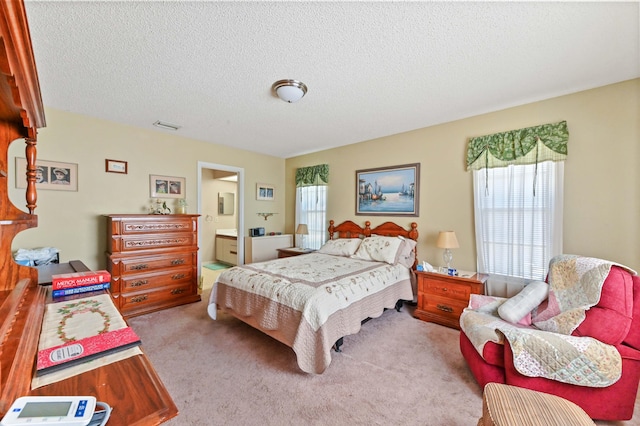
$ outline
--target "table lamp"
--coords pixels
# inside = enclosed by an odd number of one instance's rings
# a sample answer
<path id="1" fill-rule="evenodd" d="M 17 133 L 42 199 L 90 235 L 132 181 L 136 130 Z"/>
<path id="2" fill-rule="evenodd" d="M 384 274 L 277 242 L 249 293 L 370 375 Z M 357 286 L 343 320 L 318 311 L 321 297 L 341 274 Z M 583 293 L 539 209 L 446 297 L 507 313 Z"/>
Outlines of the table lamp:
<path id="1" fill-rule="evenodd" d="M 306 224 L 299 224 L 297 227 L 296 231 L 296 235 L 301 235 L 300 240 L 300 247 L 301 249 L 305 249 L 304 242 L 304 236 L 309 234 L 308 233 L 308 228 Z"/>
<path id="2" fill-rule="evenodd" d="M 453 259 L 452 253 L 450 249 L 455 248 L 459 248 L 459 244 L 454 231 L 440 231 L 437 239 L 436 246 L 439 248 L 444 248 L 443 258 L 448 270 L 451 266 L 451 263 Z"/>

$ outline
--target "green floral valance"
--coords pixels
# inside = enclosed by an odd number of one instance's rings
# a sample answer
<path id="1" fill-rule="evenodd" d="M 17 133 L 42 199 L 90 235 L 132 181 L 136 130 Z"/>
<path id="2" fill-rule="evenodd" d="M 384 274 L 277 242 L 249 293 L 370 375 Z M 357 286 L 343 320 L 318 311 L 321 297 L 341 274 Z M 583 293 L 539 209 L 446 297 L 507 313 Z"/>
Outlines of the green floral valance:
<path id="1" fill-rule="evenodd" d="M 567 155 L 568 131 L 566 121 L 548 124 L 516 130 L 473 138 L 469 142 L 467 153 L 467 170 L 478 170 L 484 168 L 502 167 L 513 164 L 536 164 L 543 161 L 564 161 Z"/>
<path id="2" fill-rule="evenodd" d="M 329 164 L 323 164 L 307 167 L 298 168 L 296 171 L 296 187 L 312 186 L 319 186 L 328 184 L 329 168 Z"/>

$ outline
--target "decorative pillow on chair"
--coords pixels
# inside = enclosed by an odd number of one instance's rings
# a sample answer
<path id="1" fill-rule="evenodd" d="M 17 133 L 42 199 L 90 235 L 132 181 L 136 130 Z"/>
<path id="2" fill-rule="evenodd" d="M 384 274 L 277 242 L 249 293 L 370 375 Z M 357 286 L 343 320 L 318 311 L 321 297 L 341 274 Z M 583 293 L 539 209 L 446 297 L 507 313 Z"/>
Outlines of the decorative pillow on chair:
<path id="1" fill-rule="evenodd" d="M 498 313 L 501 318 L 506 321 L 514 324 L 518 323 L 526 317 L 530 317 L 530 313 L 548 297 L 549 286 L 546 282 L 540 281 L 532 281 L 523 288 L 520 292 L 503 303 L 498 309 Z"/>
<path id="2" fill-rule="evenodd" d="M 377 236 L 375 237 L 368 237 L 363 240 L 362 241 L 355 254 L 350 257 L 357 259 L 371 261 L 382 261 L 393 265 L 396 261 L 400 247 L 404 240 L 397 237 L 385 237 Z"/>
<path id="3" fill-rule="evenodd" d="M 340 256 L 344 256 L 348 257 L 353 255 L 356 251 L 360 245 L 362 240 L 358 238 L 342 238 L 334 240 L 328 240 L 318 251 L 318 253 Z"/>

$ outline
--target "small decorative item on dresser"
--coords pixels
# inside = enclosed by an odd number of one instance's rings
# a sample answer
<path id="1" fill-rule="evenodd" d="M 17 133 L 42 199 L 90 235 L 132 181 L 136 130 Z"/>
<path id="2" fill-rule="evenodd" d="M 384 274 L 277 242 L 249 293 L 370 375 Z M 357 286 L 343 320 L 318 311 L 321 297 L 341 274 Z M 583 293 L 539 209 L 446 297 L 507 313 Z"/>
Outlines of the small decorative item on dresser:
<path id="1" fill-rule="evenodd" d="M 187 204 L 186 199 L 182 198 L 183 199 L 178 199 L 178 206 L 176 209 L 176 214 L 186 214 L 186 210 Z"/>
<path id="2" fill-rule="evenodd" d="M 418 283 L 418 295 L 417 306 L 413 316 L 419 319 L 459 329 L 459 319 L 462 312 L 468 305 L 471 294 L 484 294 L 484 285 L 489 275 L 458 271 L 461 276 L 451 276 L 433 272 L 416 272 Z"/>

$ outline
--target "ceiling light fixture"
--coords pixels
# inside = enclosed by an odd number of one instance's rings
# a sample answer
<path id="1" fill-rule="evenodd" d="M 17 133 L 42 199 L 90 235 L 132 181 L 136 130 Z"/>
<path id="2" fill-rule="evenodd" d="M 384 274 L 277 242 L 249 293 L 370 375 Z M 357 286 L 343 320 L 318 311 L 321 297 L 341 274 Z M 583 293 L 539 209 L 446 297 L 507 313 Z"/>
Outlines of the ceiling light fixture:
<path id="1" fill-rule="evenodd" d="M 272 89 L 279 98 L 286 102 L 291 103 L 295 102 L 301 99 L 307 92 L 307 86 L 303 83 L 297 80 L 287 79 L 277 81 L 272 85 Z"/>
<path id="2" fill-rule="evenodd" d="M 155 122 L 154 121 L 153 126 L 168 130 L 176 131 L 181 128 L 181 126 L 165 122 L 159 120 Z"/>

